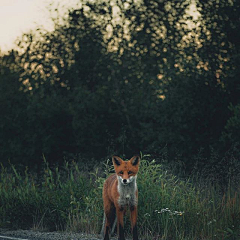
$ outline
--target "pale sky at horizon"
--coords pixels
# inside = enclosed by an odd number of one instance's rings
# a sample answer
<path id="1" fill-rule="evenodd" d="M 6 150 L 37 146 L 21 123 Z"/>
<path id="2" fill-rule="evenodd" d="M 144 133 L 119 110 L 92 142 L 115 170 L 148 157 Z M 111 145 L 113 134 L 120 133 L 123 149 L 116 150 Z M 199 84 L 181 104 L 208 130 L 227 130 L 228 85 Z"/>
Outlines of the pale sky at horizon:
<path id="1" fill-rule="evenodd" d="M 27 32 L 31 29 L 35 29 L 39 25 L 44 25 L 45 29 L 51 30 L 52 26 L 49 13 L 46 7 L 51 3 L 57 6 L 57 4 L 70 6 L 74 6 L 79 0 L 0 0 L 0 50 L 3 52 L 12 49 L 13 44 L 17 37 L 22 35 L 23 33 Z"/>

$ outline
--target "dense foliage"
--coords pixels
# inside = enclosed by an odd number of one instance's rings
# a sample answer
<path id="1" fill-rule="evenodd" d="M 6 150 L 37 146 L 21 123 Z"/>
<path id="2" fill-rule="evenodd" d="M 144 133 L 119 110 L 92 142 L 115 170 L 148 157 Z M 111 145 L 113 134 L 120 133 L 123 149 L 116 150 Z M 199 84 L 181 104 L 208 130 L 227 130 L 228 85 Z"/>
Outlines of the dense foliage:
<path id="1" fill-rule="evenodd" d="M 54 17 L 55 30 L 51 33 L 41 28 L 23 35 L 17 44 L 15 50 L 1 56 L 0 61 L 0 107 L 1 111 L 0 122 L 0 154 L 1 162 L 5 163 L 9 160 L 13 163 L 36 166 L 41 162 L 43 154 L 52 163 L 62 162 L 63 157 L 86 159 L 90 162 L 104 158 L 114 153 L 130 155 L 141 150 L 158 156 L 167 153 L 171 161 L 182 160 L 191 170 L 200 158 L 202 164 L 216 164 L 218 160 L 208 163 L 214 152 L 224 158 L 225 153 L 233 147 L 236 158 L 240 155 L 238 149 L 240 138 L 240 112 L 239 49 L 240 17 L 239 0 L 207 1 L 168 1 L 156 0 L 128 1 L 108 0 L 106 1 L 81 1 L 78 8 L 69 10 L 64 18 Z M 194 3 L 198 11 L 198 18 L 190 16 L 188 8 Z"/>
<path id="2" fill-rule="evenodd" d="M 90 174 L 83 174 L 82 166 L 75 163 L 66 163 L 63 167 L 50 168 L 46 161 L 39 176 L 30 173 L 28 169 L 21 175 L 14 167 L 10 169 L 2 168 L 0 174 L 0 226 L 7 228 L 45 230 L 64 230 L 100 234 L 103 215 L 102 188 L 105 178 L 113 169 L 111 161 Z M 198 176 L 194 181 L 190 178 L 184 182 L 164 169 L 162 165 L 158 164 L 148 157 L 143 156 L 138 177 L 139 198 L 138 209 L 138 223 L 141 239 L 167 239 L 182 240 L 203 239 L 239 239 L 240 233 L 240 201 L 239 186 L 235 189 L 229 184 L 224 194 L 221 192 L 218 184 L 211 185 L 205 178 L 203 182 Z M 130 232 L 130 222 L 126 216 L 125 228 Z M 196 181 L 198 185 L 192 183 Z"/>

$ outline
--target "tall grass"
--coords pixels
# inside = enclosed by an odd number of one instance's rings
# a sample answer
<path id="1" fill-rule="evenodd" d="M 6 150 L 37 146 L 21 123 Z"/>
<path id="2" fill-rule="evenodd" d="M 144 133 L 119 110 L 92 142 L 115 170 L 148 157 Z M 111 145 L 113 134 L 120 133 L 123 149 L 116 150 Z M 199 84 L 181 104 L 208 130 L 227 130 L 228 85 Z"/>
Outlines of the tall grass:
<path id="1" fill-rule="evenodd" d="M 171 174 L 166 171 L 162 171 L 162 167 L 153 161 L 142 161 L 138 181 L 140 195 L 139 200 L 139 217 L 140 229 L 143 229 L 142 234 L 148 233 L 151 239 L 177 239 L 238 239 L 240 232 L 240 191 L 232 192 L 230 187 L 225 194 L 221 195 L 218 190 L 217 186 L 209 185 L 205 184 L 206 188 L 196 188 L 194 183 L 191 183 L 190 180 L 184 181 Z"/>
<path id="2" fill-rule="evenodd" d="M 26 169 L 24 174 L 20 175 L 13 165 L 10 169 L 6 169 L 2 165 L 0 177 L 0 226 L 4 227 L 19 228 L 30 228 L 46 230 L 61 230 L 74 228 L 77 231 L 88 231 L 88 228 L 95 230 L 89 225 L 97 227 L 96 222 L 98 222 L 99 216 L 95 214 L 94 208 L 101 208 L 96 204 L 101 204 L 100 194 L 96 199 L 95 189 L 97 189 L 92 179 L 82 173 L 76 163 L 66 163 L 62 169 L 57 168 L 51 169 L 45 160 L 45 165 L 41 176 L 33 175 Z M 76 221 L 79 223 L 77 226 Z"/>
<path id="3" fill-rule="evenodd" d="M 0 227 L 19 228 L 30 228 L 40 230 L 61 230 L 94 233 L 98 234 L 101 228 L 103 212 L 101 190 L 105 178 L 113 169 L 109 160 L 101 169 L 92 173 L 83 172 L 75 162 L 65 164 L 64 168 L 50 168 L 45 160 L 41 176 L 30 174 L 27 168 L 22 175 L 12 165 L 10 169 L 2 166 L 0 176 Z M 163 170 L 163 166 L 143 157 L 138 176 L 139 200 L 139 217 L 138 221 L 139 229 L 142 239 L 190 239 L 240 239 L 240 197 L 239 186 L 232 188 L 231 184 L 222 195 L 216 185 L 204 183 L 205 187 L 201 187 L 191 180 L 181 180 L 167 171 Z M 128 221 L 126 219 L 126 227 L 130 232 Z"/>

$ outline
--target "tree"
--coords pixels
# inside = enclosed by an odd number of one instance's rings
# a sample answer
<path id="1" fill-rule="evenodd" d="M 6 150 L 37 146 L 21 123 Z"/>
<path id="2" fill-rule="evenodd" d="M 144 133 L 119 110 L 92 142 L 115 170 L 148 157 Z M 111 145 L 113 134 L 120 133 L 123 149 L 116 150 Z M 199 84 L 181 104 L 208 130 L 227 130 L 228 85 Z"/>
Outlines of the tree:
<path id="1" fill-rule="evenodd" d="M 17 63 L 19 55 L 16 51 L 12 51 L 5 55 L 0 57 L 0 102 L 0 110 L 1 114 L 0 121 L 0 143 L 1 147 L 0 152 L 1 160 L 4 164 L 9 160 L 15 163 L 17 160 L 23 156 L 23 152 L 25 152 L 24 138 L 22 138 L 22 134 L 26 131 L 26 111 L 29 99 L 28 100 L 28 95 L 23 92 L 24 86 L 19 80 L 21 74 L 23 70 Z"/>

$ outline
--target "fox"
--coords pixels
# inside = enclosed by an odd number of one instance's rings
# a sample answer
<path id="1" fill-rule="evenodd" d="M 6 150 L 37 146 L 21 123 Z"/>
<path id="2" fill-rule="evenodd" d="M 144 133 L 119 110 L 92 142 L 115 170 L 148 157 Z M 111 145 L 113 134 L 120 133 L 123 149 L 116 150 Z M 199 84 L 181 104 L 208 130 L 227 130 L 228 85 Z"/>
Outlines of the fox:
<path id="1" fill-rule="evenodd" d="M 113 156 L 112 160 L 115 172 L 107 178 L 103 186 L 103 190 L 102 194 L 103 198 L 104 212 L 103 228 L 102 229 L 104 240 L 110 240 L 109 235 L 113 233 L 116 222 L 115 217 L 117 220 L 117 231 L 119 240 L 125 240 L 124 233 L 124 218 L 125 214 L 128 209 L 130 210 L 130 218 L 133 240 L 138 240 L 137 221 L 137 209 L 138 199 L 137 176 L 139 168 L 140 160 L 140 156 L 137 155 L 126 161 L 117 156 Z"/>

